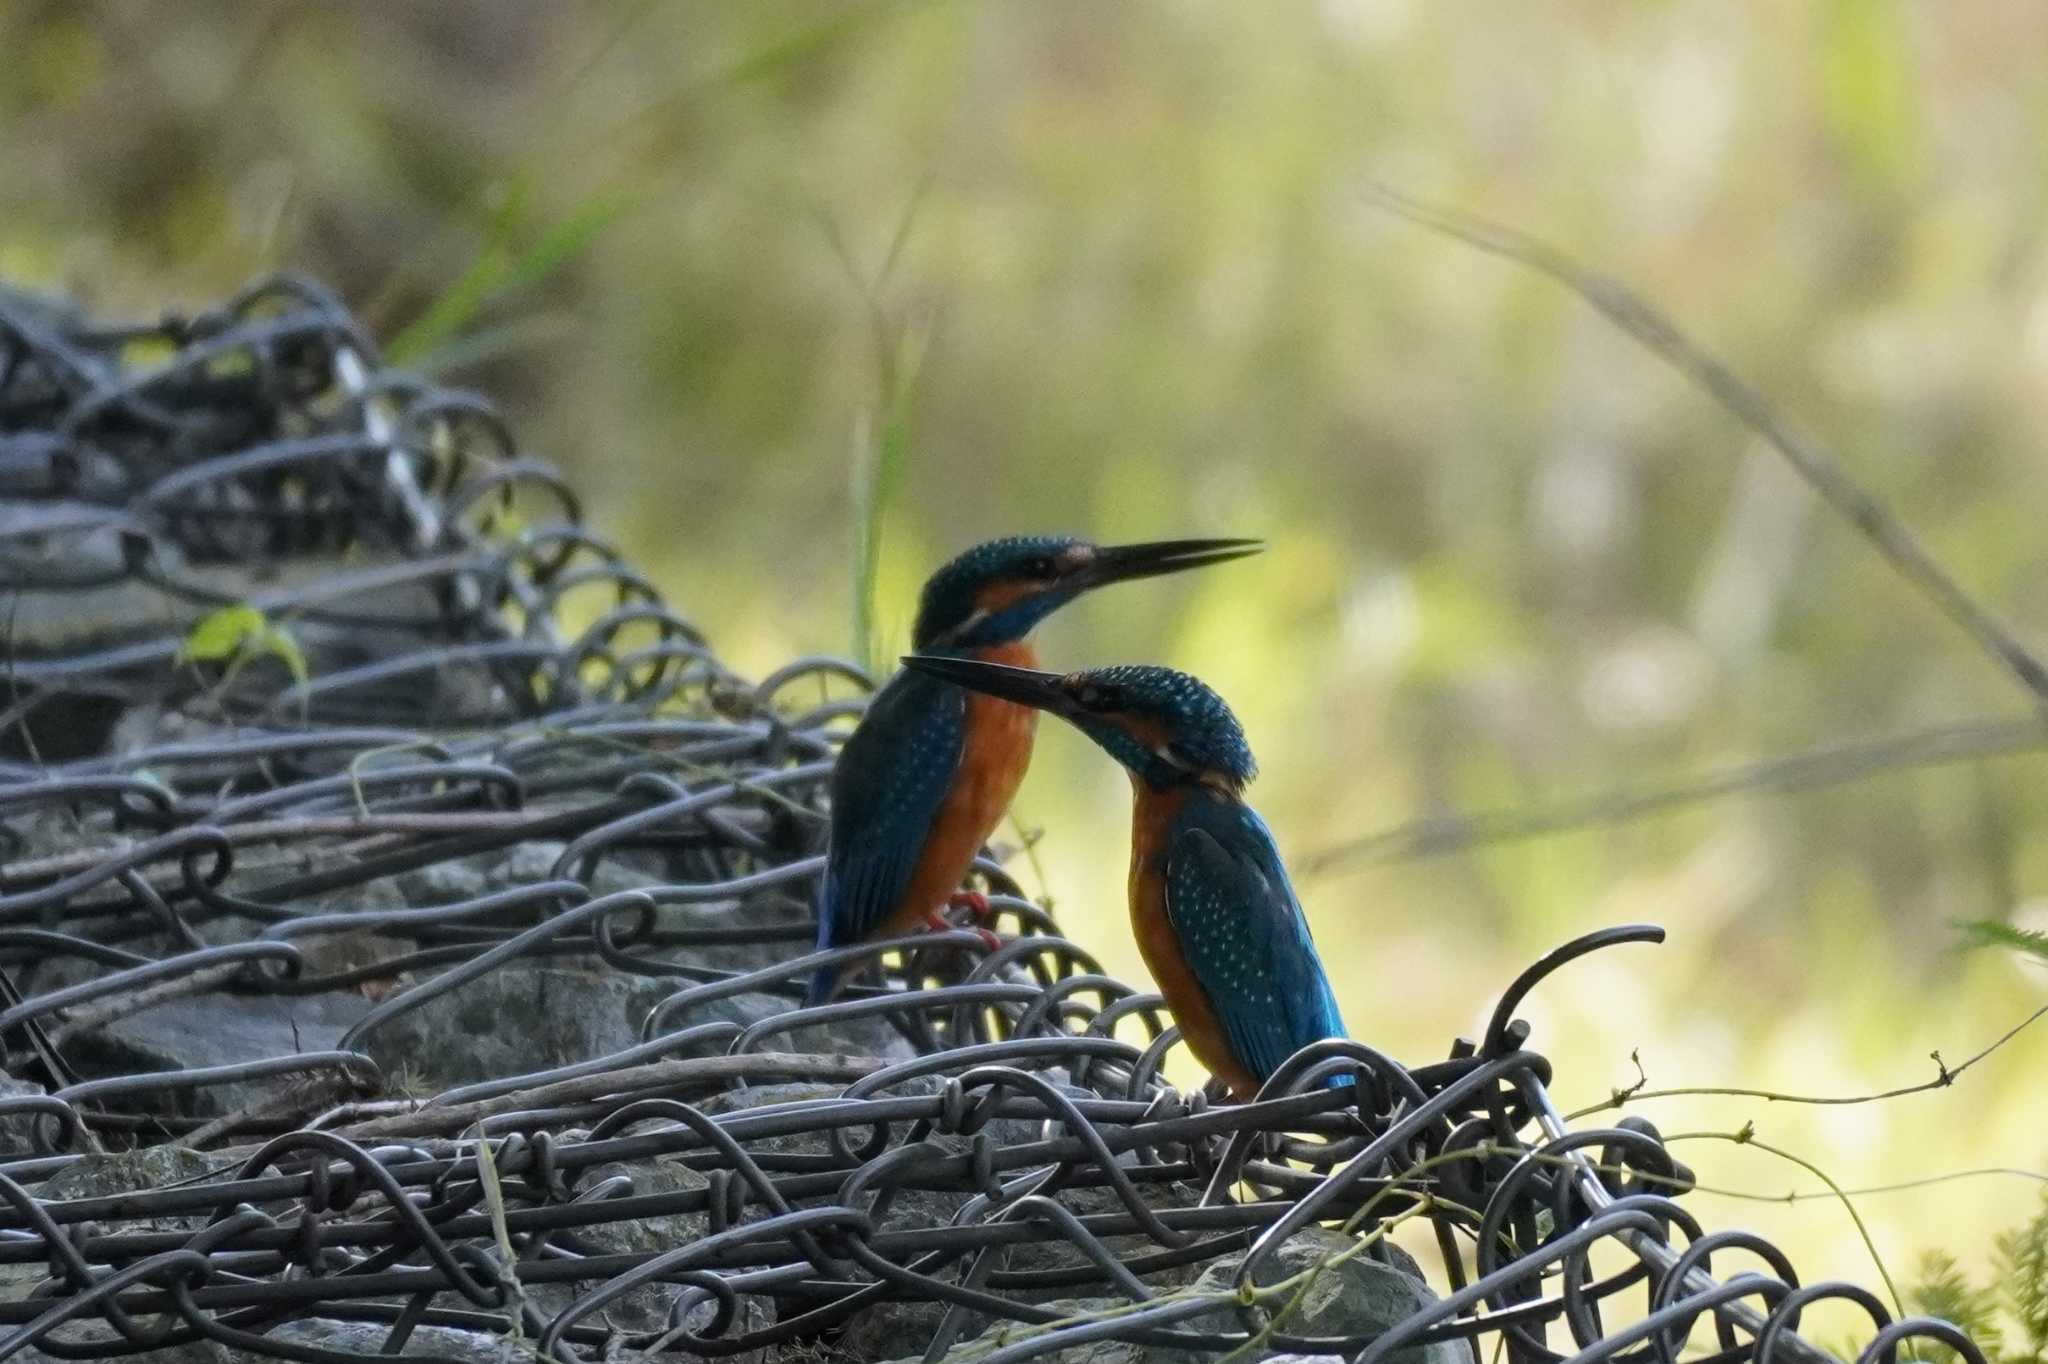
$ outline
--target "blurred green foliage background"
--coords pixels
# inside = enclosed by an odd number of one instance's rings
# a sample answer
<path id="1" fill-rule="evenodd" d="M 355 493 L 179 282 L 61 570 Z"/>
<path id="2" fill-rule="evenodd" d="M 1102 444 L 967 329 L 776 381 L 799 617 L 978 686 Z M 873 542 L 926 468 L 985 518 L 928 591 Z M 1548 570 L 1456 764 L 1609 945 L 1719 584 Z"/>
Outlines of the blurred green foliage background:
<path id="1" fill-rule="evenodd" d="M 1771 756 L 2027 711 L 2027 698 L 1731 419 L 1558 286 L 1374 210 L 1358 191 L 1370 179 L 1516 224 L 1629 281 L 1843 458 L 2023 640 L 2048 648 L 2042 433 L 2048 430 L 2048 9 L 2029 3 L 1482 4 L 1384 0 L 1307 3 L 453 3 L 356 7 L 232 0 L 152 6 L 0 0 L 0 273 L 128 313 L 198 305 L 281 265 L 326 278 L 414 361 L 491 394 L 733 664 L 760 674 L 798 651 L 899 653 L 923 574 L 975 539 L 1032 528 L 1096 535 L 1265 534 L 1274 549 L 1244 565 L 1089 598 L 1042 632 L 1050 662 L 1165 660 L 1207 677 L 1238 707 L 1267 774 L 1253 792 L 1287 852 L 1355 1033 L 1412 1062 L 1435 1059 L 1535 953 L 1587 927 L 1649 918 L 1672 942 L 1600 955 L 1560 975 L 1528 1008 L 1566 1101 L 1597 1102 L 1644 1067 L 1652 1084 L 1851 1094 L 1929 1079 L 2040 1005 L 2048 978 L 2003 955 L 1955 953 L 1957 918 L 2048 919 L 2048 802 L 2037 757 L 1901 771 L 1806 794 L 1736 797 L 1632 822 L 1394 863 L 1323 854 L 1407 818 L 1655 786 Z M 1871 1107 L 1811 1108 L 1707 1096 L 1644 1106 L 1667 1133 L 1757 1130 L 1854 1188 L 1980 1166 L 2045 1168 L 2048 1032 L 2025 1035 L 1951 1088 Z M 1126 781 L 1072 732 L 1048 726 L 1019 806 L 1066 924 L 1122 975 L 1143 979 L 1122 913 Z M 2011 1173 L 1858 1199 L 1893 1270 L 1937 1243 L 1979 1266 L 1989 1234 L 2032 1208 L 2035 1185 Z M 1809 1278 L 1876 1276 L 1838 1203 L 1739 1203 L 1701 1192 L 1697 1215 L 1779 1237 Z M 1680 1149 L 1711 1185 L 1774 1196 L 1818 1182 L 1755 1149 L 1709 1142 Z M 874 618 L 856 609 L 864 562 L 874 571 Z"/>

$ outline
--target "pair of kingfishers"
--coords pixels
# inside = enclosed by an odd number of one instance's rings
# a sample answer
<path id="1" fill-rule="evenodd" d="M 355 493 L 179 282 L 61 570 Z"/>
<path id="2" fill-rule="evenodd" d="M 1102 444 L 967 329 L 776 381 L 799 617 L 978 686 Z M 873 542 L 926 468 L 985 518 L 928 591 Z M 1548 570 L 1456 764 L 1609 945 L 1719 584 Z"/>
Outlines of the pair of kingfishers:
<path id="1" fill-rule="evenodd" d="M 1345 1035 L 1338 1008 L 1271 833 L 1242 797 L 1256 767 L 1239 723 L 1223 700 L 1200 680 L 1161 666 L 1119 666 L 1062 675 L 1038 670 L 1028 636 L 1045 616 L 1095 587 L 1228 561 L 1263 549 L 1255 540 L 1187 540 L 1107 547 L 1067 538 L 1018 537 L 981 544 L 945 566 L 925 584 L 906 668 L 879 691 L 843 748 L 830 783 L 831 817 L 817 947 L 838 948 L 930 925 L 948 927 L 939 909 L 963 903 L 986 914 L 984 898 L 958 891 L 974 859 L 1006 811 L 1030 762 L 1037 712 L 1048 711 L 1072 722 L 1127 769 L 1135 792 L 1128 906 L 1139 948 L 1192 1053 L 1239 1099 L 1249 1099 L 1284 1060 L 1309 1043 Z M 806 1002 L 823 1003 L 839 988 L 841 967 L 827 965 L 814 974 Z"/>

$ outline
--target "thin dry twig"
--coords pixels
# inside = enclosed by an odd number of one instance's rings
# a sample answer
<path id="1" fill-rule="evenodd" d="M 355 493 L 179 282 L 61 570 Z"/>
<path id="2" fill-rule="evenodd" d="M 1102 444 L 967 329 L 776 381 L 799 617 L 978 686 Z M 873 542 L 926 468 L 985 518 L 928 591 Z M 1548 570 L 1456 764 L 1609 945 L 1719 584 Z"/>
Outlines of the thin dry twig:
<path id="1" fill-rule="evenodd" d="M 247 969 L 247 962 L 238 960 L 224 965 L 205 968 L 137 990 L 112 995 L 95 1003 L 82 1005 L 65 1013 L 63 1025 L 52 1033 L 53 1042 L 61 1046 L 85 1032 L 147 1010 L 169 1001 L 209 992 L 244 974 Z"/>
<path id="2" fill-rule="evenodd" d="M 1819 1096 L 1790 1094 L 1742 1087 L 1686 1087 L 1656 1090 L 1646 1088 L 1647 1078 L 1640 1066 L 1638 1083 L 1612 1092 L 1607 1100 L 1567 1113 L 1567 1122 L 1643 1100 L 1701 1096 L 1742 1097 L 1797 1105 L 1848 1106 L 1882 1101 L 1952 1086 L 1961 1075 L 2006 1045 L 2048 1013 L 2048 1004 L 2044 1004 L 1991 1043 L 1951 1069 L 1936 1050 L 1929 1055 L 1937 1067 L 1937 1074 L 1928 1081 L 1875 1093 L 1850 1096 Z"/>
<path id="3" fill-rule="evenodd" d="M 493 812 L 433 812 L 307 816 L 214 825 L 194 825 L 220 834 L 231 846 L 377 834 L 427 835 L 498 832 L 516 840 L 558 834 L 568 825 L 579 827 L 600 822 L 605 813 L 598 807 L 584 809 L 557 809 Z M 100 846 L 0 866 L 0 885 L 28 884 L 88 871 L 118 856 L 125 848 Z M 751 831 L 764 827 L 766 821 L 750 810 L 720 811 L 721 815 L 737 827 Z"/>
<path id="4" fill-rule="evenodd" d="M 1813 489 L 1867 539 L 1890 564 L 2017 678 L 2037 703 L 2048 704 L 2048 669 L 1940 566 L 1898 518 L 1821 447 L 1791 429 L 1760 394 L 1680 332 L 1671 321 L 1617 279 L 1586 268 L 1557 249 L 1514 228 L 1465 213 L 1424 204 L 1375 181 L 1365 188 L 1365 198 L 1399 217 L 1544 274 L 1565 286 L 1712 396 L 1778 452 Z"/>
<path id="5" fill-rule="evenodd" d="M 511 1240 L 503 1193 L 491 1144 L 479 1127 L 474 1144 L 479 1184 L 483 1195 L 510 1296 L 518 1308 L 507 1315 L 507 1335 L 515 1349 L 524 1345 L 524 1321 L 528 1299 L 518 1271 L 519 1259 Z"/>
<path id="6" fill-rule="evenodd" d="M 503 1113 L 550 1108 L 638 1091 L 695 1085 L 720 1085 L 735 1080 L 750 1082 L 816 1081 L 822 1083 L 850 1083 L 896 1063 L 879 1058 L 836 1055 L 763 1052 L 665 1060 L 572 1078 L 469 1103 L 439 1107 L 423 1107 L 410 1114 L 378 1119 L 345 1129 L 343 1134 L 354 1139 L 448 1134 Z"/>
<path id="7" fill-rule="evenodd" d="M 1989 1178 L 2015 1178 L 2048 1186 L 2048 1174 L 2012 1166 L 1994 1166 L 1957 1170 L 1910 1180 L 1850 1188 L 1842 1191 L 1853 1197 L 1859 1197 L 1908 1192 L 1968 1179 Z M 1695 1183 L 1690 1187 L 1698 1192 L 1742 1201 L 1790 1205 L 1835 1197 L 1832 1190 L 1790 1190 L 1782 1194 L 1765 1194 Z"/>
<path id="8" fill-rule="evenodd" d="M 1830 746 L 1787 757 L 1739 766 L 1661 787 L 1614 789 L 1545 806 L 1491 809 L 1419 818 L 1313 853 L 1300 861 L 1300 875 L 1312 876 L 1360 866 L 1445 855 L 1474 847 L 1632 822 L 1712 800 L 1752 793 L 1793 793 L 1849 783 L 1893 771 L 2048 750 L 2048 724 L 2037 714 L 1940 726 L 1884 740 Z"/>
<path id="9" fill-rule="evenodd" d="M 195 1128 L 180 1139 L 180 1144 L 190 1149 L 199 1150 L 251 1123 L 267 1119 L 298 1119 L 319 1111 L 326 1104 L 350 1094 L 356 1088 L 344 1074 L 311 1075 L 279 1094 L 262 1098 Z"/>
<path id="10" fill-rule="evenodd" d="M 1726 1141 L 1736 1145 L 1749 1146 L 1797 1166 L 1821 1180 L 1852 1221 L 1863 1244 L 1892 1298 L 1894 1306 L 1902 1318 L 1907 1315 L 1903 1299 L 1876 1243 L 1848 1191 L 1815 1163 L 1790 1151 L 1757 1139 L 1754 1122 L 1748 1122 L 1734 1133 L 1698 1132 L 1672 1134 L 1663 1138 L 1666 1146 L 1683 1141 Z"/>

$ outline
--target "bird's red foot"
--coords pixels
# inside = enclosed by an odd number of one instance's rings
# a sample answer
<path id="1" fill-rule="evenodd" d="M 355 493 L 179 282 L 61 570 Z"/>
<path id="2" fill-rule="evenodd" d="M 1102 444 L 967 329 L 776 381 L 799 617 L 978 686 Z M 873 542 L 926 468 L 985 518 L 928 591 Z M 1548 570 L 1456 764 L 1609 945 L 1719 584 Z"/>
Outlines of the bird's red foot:
<path id="1" fill-rule="evenodd" d="M 962 891 L 949 898 L 948 908 L 966 907 L 975 916 L 986 917 L 993 913 L 985 896 L 978 893 Z M 940 909 L 933 909 L 926 914 L 925 923 L 935 931 L 949 931 L 959 926 L 948 919 Z M 976 926 L 971 930 L 978 934 L 989 952 L 999 951 L 1004 945 L 1003 939 L 987 928 Z"/>
<path id="2" fill-rule="evenodd" d="M 977 919 L 988 919 L 995 913 L 986 895 L 979 892 L 962 890 L 949 895 L 948 908 L 965 908 Z"/>
<path id="3" fill-rule="evenodd" d="M 986 895 L 973 891 L 961 890 L 950 894 L 947 907 L 954 909 L 965 909 L 972 919 L 985 921 L 992 918 L 995 912 Z M 975 929 L 990 952 L 998 951 L 1003 945 L 1003 939 L 986 927 L 976 925 Z"/>

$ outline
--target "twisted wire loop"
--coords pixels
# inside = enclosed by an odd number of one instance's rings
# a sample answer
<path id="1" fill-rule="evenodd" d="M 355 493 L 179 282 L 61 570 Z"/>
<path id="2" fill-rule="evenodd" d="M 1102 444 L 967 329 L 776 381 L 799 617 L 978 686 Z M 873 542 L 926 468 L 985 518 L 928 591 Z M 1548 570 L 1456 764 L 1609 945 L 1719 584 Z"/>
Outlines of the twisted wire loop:
<path id="1" fill-rule="evenodd" d="M 318 284 L 285 276 L 193 316 L 106 326 L 62 303 L 0 288 L 0 1057 L 0 1357 L 117 1357 L 196 1347 L 318 1363 L 386 1354 L 485 1359 L 494 1336 L 562 1364 L 647 1351 L 710 1358 L 1047 1357 L 1113 1340 L 1161 1360 L 1253 1347 L 1377 1360 L 1419 1347 L 1466 1359 L 1500 1345 L 1517 1364 L 1825 1359 L 1795 1333 L 1804 1307 L 1837 1296 L 1867 1309 L 1872 1362 L 1919 1338 L 1983 1356 L 1947 1323 L 1894 1320 L 1860 1288 L 1802 1284 L 1781 1252 L 1747 1233 L 1709 1232 L 1678 1202 L 1692 1179 L 1640 1118 L 1573 1132 L 1560 1119 L 1518 1003 L 1576 955 L 1661 934 L 1614 929 L 1562 946 L 1510 985 L 1483 1037 L 1412 1068 L 1357 1042 L 1308 1047 L 1243 1105 L 1167 1085 L 1160 1068 L 1180 1040 L 1157 997 L 1116 980 L 991 858 L 975 869 L 1009 937 L 997 951 L 964 929 L 821 954 L 810 949 L 827 775 L 870 679 L 842 660 L 805 657 L 752 684 L 582 517 L 580 501 L 483 400 L 385 368 L 361 326 Z M 1396 1266 L 1395 1230 L 1440 1261 L 1439 1286 L 1402 1317 L 1337 1335 L 1298 1300 L 1352 1258 Z M 850 963 L 850 990 L 831 1006 L 800 1008 L 801 984 L 826 959 Z"/>

